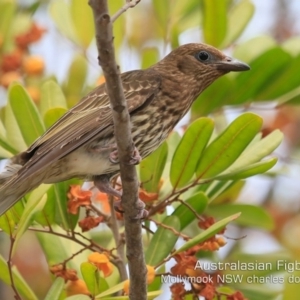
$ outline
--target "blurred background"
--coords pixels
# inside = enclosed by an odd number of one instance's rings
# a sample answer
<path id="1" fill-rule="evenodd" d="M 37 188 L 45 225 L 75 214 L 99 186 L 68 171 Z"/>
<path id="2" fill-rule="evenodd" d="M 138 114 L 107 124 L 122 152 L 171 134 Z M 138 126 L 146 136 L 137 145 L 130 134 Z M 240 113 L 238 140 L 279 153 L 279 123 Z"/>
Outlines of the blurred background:
<path id="1" fill-rule="evenodd" d="M 226 0 L 226 6 L 218 8 L 218 1 L 212 1 L 216 7 L 209 7 L 208 1 L 200 0 L 181 1 L 177 0 L 142 0 L 139 4 L 122 15 L 114 24 L 115 45 L 118 62 L 122 72 L 130 70 L 148 67 L 163 57 L 178 45 L 191 42 L 206 42 L 222 49 L 227 53 L 248 63 L 254 69 L 243 77 L 237 78 L 235 74 L 212 85 L 196 102 L 188 116 L 178 126 L 178 130 L 197 117 L 209 114 L 215 118 L 228 122 L 244 111 L 253 111 L 264 118 L 263 135 L 279 128 L 284 134 L 284 141 L 274 154 L 279 157 L 279 164 L 266 176 L 256 176 L 247 180 L 236 193 L 227 197 L 238 197 L 237 202 L 255 204 L 264 208 L 270 217 L 269 223 L 259 228 L 231 227 L 229 237 L 248 237 L 237 241 L 229 239 L 228 244 L 217 254 L 224 258 L 238 249 L 240 255 L 276 260 L 280 258 L 292 261 L 300 260 L 300 130 L 300 73 L 300 2 L 296 0 Z M 79 101 L 81 97 L 104 80 L 97 62 L 92 16 L 85 0 L 40 0 L 0 0 L 0 106 L 6 106 L 8 87 L 13 81 L 20 81 L 38 107 L 47 80 L 54 80 L 60 85 L 70 108 Z M 39 297 L 43 299 L 52 281 L 44 255 L 34 234 L 29 232 L 22 238 L 13 261 L 27 282 Z M 298 299 L 292 296 L 300 289 L 295 284 L 263 285 L 269 289 L 267 294 L 254 293 L 249 299 Z M 9 238 L 0 232 L 0 253 L 7 258 Z M 0 282 L 0 299 L 13 299 L 10 289 Z M 123 0 L 109 0 L 112 14 L 125 4 Z M 0 146 L 0 158 L 8 158 L 11 154 Z M 167 292 L 158 299 L 168 299 Z M 231 89 L 222 89 L 224 83 Z M 0 115 L 5 119 L 3 108 Z M 286 276 L 283 271 L 278 276 Z M 4 132 L 0 127 L 0 135 Z"/>

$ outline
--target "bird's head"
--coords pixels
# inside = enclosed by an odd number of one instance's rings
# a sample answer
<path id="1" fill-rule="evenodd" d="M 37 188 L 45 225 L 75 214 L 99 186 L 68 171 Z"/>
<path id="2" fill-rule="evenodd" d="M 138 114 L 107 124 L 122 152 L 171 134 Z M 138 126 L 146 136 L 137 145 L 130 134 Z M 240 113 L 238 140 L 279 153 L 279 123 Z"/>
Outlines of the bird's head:
<path id="1" fill-rule="evenodd" d="M 214 47 L 205 44 L 197 43 L 193 43 L 189 44 L 186 44 L 179 47 L 174 50 L 163 59 L 159 64 L 161 68 L 173 66 L 169 70 L 174 73 L 176 69 L 177 75 L 181 74 L 194 80 L 202 82 L 202 87 L 206 87 L 219 77 L 231 71 L 245 71 L 251 69 L 248 65 L 242 62 L 232 58 L 226 55 Z"/>

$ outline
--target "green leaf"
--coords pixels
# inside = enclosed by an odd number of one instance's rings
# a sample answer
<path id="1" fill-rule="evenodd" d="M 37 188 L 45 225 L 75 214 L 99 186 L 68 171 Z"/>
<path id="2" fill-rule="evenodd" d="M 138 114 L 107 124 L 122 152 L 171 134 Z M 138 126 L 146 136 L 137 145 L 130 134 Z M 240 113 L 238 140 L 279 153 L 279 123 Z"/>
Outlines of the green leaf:
<path id="1" fill-rule="evenodd" d="M 192 123 L 187 129 L 178 146 L 174 154 L 171 166 L 170 175 L 170 179 L 174 189 L 179 188 L 185 186 L 189 182 L 193 175 L 195 171 L 195 167 L 197 164 L 199 159 L 202 155 L 202 153 L 206 146 L 212 134 L 214 127 L 214 123 L 212 119 L 206 118 L 200 118 Z"/>
<path id="2" fill-rule="evenodd" d="M 0 146 L 5 150 L 11 153 L 12 154 L 18 154 L 18 150 L 17 150 L 12 146 L 10 144 L 6 139 L 5 137 L 1 136 L 0 137 Z"/>
<path id="3" fill-rule="evenodd" d="M 69 190 L 71 184 L 78 184 L 80 181 L 77 179 L 73 179 L 67 181 L 61 182 L 54 185 L 54 191 L 55 195 L 53 200 L 55 203 L 55 212 L 56 210 L 55 219 L 56 223 L 61 225 L 65 230 L 74 229 L 77 224 L 77 223 L 79 216 L 79 212 L 77 215 L 69 214 L 67 208 L 67 194 Z"/>
<path id="4" fill-rule="evenodd" d="M 253 285 L 252 286 L 248 283 L 246 284 L 239 284 L 238 288 L 243 294 L 246 298 L 247 299 L 264 300 L 268 299 L 269 300 L 278 300 L 278 291 L 269 289 L 266 289 L 264 285 L 259 284 Z M 293 298 L 286 298 L 288 299 L 283 299 L 285 300 L 289 300 Z"/>
<path id="5" fill-rule="evenodd" d="M 236 77 L 236 86 L 235 95 L 232 99 L 232 104 L 239 104 L 256 99 L 258 95 L 268 88 L 269 85 L 273 85 L 276 79 L 286 67 L 292 63 L 292 57 L 287 53 L 278 47 L 274 47 L 261 55 L 254 60 L 250 63 L 251 67 L 251 72 L 247 72 L 239 73 Z"/>
<path id="6" fill-rule="evenodd" d="M 125 14 L 123 14 L 117 18 L 113 25 L 114 43 L 115 49 L 117 54 L 119 51 L 121 46 L 123 45 L 125 35 L 127 38 L 128 34 L 127 28 L 126 18 L 129 12 Z M 122 0 L 116 0 L 112 1 L 108 1 L 109 11 L 112 17 L 124 4 L 124 1 Z"/>
<path id="7" fill-rule="evenodd" d="M 92 299 L 88 296 L 83 294 L 80 294 L 76 295 L 65 298 L 65 300 L 90 300 Z"/>
<path id="8" fill-rule="evenodd" d="M 145 69 L 151 66 L 156 63 L 159 59 L 159 53 L 157 48 L 155 47 L 151 47 L 153 48 L 144 48 L 142 52 L 142 69 Z"/>
<path id="9" fill-rule="evenodd" d="M 230 166 L 240 155 L 260 130 L 262 123 L 262 118 L 252 113 L 245 113 L 232 122 L 223 133 L 216 138 L 204 151 L 200 161 L 197 167 L 196 172 L 198 178 L 209 178 L 219 174 Z"/>
<path id="10" fill-rule="evenodd" d="M 73 251 L 74 247 L 74 243 L 69 240 L 54 234 L 37 232 L 36 234 L 45 256 L 48 264 L 51 266 L 60 263 L 66 259 L 72 256 L 75 251 Z M 59 234 L 66 235 L 66 232 L 59 227 L 52 224 L 51 228 L 53 232 L 57 232 Z M 72 259 L 68 264 L 68 267 L 76 269 L 76 265 Z M 74 249 L 78 251 L 77 248 Z"/>
<path id="11" fill-rule="evenodd" d="M 10 104 L 20 129 L 23 137 L 25 141 L 28 146 L 32 144 L 36 139 L 44 133 L 44 127 L 37 109 L 35 105 L 29 96 L 24 88 L 18 83 L 15 83 L 10 86 L 8 94 Z"/>
<path id="12" fill-rule="evenodd" d="M 67 105 L 65 97 L 61 88 L 54 80 L 48 80 L 42 85 L 41 90 L 41 94 L 40 109 L 42 117 L 44 118 L 46 113 L 47 112 L 51 109 L 56 108 L 62 108 L 67 109 Z"/>
<path id="13" fill-rule="evenodd" d="M 153 7 L 155 14 L 157 22 L 158 21 L 162 31 L 163 33 L 167 28 L 168 24 L 171 10 L 170 4 L 172 4 L 168 1 L 154 0 L 152 0 Z"/>
<path id="14" fill-rule="evenodd" d="M 235 83 L 229 76 L 225 76 L 220 78 L 210 86 L 201 93 L 201 94 L 193 104 L 192 107 L 192 119 L 198 118 L 198 117 L 207 115 L 215 110 L 220 108 L 225 105 L 228 105 L 232 100 L 235 95 L 234 93 L 235 89 Z"/>
<path id="15" fill-rule="evenodd" d="M 234 5 L 230 11 L 229 10 L 228 17 L 227 32 L 222 44 L 222 48 L 226 48 L 227 47 L 231 44 L 240 36 L 251 19 L 254 13 L 255 7 L 253 3 L 249 0 L 243 0 Z"/>
<path id="16" fill-rule="evenodd" d="M 164 169 L 168 153 L 168 147 L 166 142 L 164 142 L 160 147 L 145 159 L 141 161 L 140 166 L 140 179 L 143 183 L 143 187 L 149 192 L 158 192 L 159 187 L 159 183 Z"/>
<path id="17" fill-rule="evenodd" d="M 102 297 L 108 296 L 112 294 L 114 294 L 118 292 L 123 289 L 124 285 L 124 281 L 120 283 L 115 285 L 112 287 L 103 292 L 96 296 L 96 299 L 101 299 L 101 300 L 104 298 Z"/>
<path id="18" fill-rule="evenodd" d="M 283 44 L 281 45 L 283 49 L 284 50 L 293 56 L 297 57 L 300 53 L 300 37 L 298 36 L 294 37 L 292 37 L 289 39 L 283 42 Z"/>
<path id="19" fill-rule="evenodd" d="M 246 41 L 246 42 L 239 44 L 235 47 L 233 55 L 234 57 L 243 61 L 249 62 L 254 60 L 264 53 L 268 51 L 277 46 L 276 42 L 272 37 L 268 36 L 258 36 Z"/>
<path id="20" fill-rule="evenodd" d="M 280 130 L 276 130 L 271 133 L 262 139 L 256 142 L 249 145 L 241 155 L 224 173 L 231 173 L 235 171 L 260 161 L 262 159 L 273 152 L 280 144 L 283 138 L 283 134 Z"/>
<path id="21" fill-rule="evenodd" d="M 72 0 L 71 3 L 71 15 L 73 20 L 73 24 L 79 41 L 81 46 L 86 49 L 87 49 L 93 39 L 95 35 L 94 18 L 91 7 L 84 1 L 80 0 Z"/>
<path id="22" fill-rule="evenodd" d="M 17 153 L 21 152 L 27 149 L 27 146 L 25 142 L 19 127 L 15 116 L 12 110 L 12 108 L 9 102 L 8 102 L 5 108 L 5 118 L 4 122 L 6 130 L 6 136 L 7 140 L 10 145 L 17 150 Z"/>
<path id="23" fill-rule="evenodd" d="M 238 213 L 219 221 L 215 223 L 207 229 L 198 235 L 187 242 L 181 247 L 173 253 L 173 255 L 177 254 L 191 248 L 196 245 L 208 239 L 216 234 L 222 230 L 229 222 L 233 221 L 239 217 L 241 213 Z"/>
<path id="24" fill-rule="evenodd" d="M 214 46 L 219 46 L 223 40 L 226 34 L 227 28 L 227 1 L 211 0 L 203 0 L 204 5 L 203 14 L 203 30 L 205 42 Z"/>
<path id="25" fill-rule="evenodd" d="M 274 227 L 274 222 L 271 216 L 266 210 L 261 207 L 252 205 L 242 204 L 221 204 L 217 205 L 210 205 L 205 212 L 209 215 L 219 219 L 238 212 L 241 212 L 241 216 L 236 220 L 236 223 L 242 226 L 255 227 L 267 230 L 272 230 Z"/>
<path id="26" fill-rule="evenodd" d="M 12 24 L 15 18 L 15 15 L 17 6 L 16 1 L 12 0 L 7 0 L 5 1 L 1 1 L 0 4 L 1 17 L 0 20 L 0 34 L 3 45 L 1 45 L 1 52 L 4 53 L 6 52 L 2 50 L 7 50 L 10 46 L 6 44 L 9 44 L 11 39 L 12 34 L 11 31 Z"/>
<path id="27" fill-rule="evenodd" d="M 285 282 L 283 294 L 283 300 L 288 300 L 293 299 L 293 297 L 298 294 L 299 294 L 300 290 L 299 281 L 300 275 L 300 271 L 298 268 L 291 273 L 288 273 L 285 278 Z M 294 264 L 296 263 L 294 262 L 293 262 Z"/>
<path id="28" fill-rule="evenodd" d="M 10 154 L 17 154 L 18 152 L 18 150 L 17 150 L 11 145 L 6 137 L 6 130 L 3 124 L 1 118 L 0 120 L 0 156 L 3 157 L 7 157 L 7 158 L 11 156 Z"/>
<path id="29" fill-rule="evenodd" d="M 38 300 L 37 296 L 34 293 L 25 281 L 22 276 L 18 271 L 16 267 L 12 265 L 12 274 L 15 286 L 18 291 L 23 298 L 23 299 Z M 10 285 L 11 285 L 10 275 L 9 272 L 7 262 L 0 254 L 0 270 L 1 270 L 0 274 L 0 278 L 5 284 Z"/>
<path id="30" fill-rule="evenodd" d="M 50 300 L 59 299 L 59 297 L 62 292 L 64 288 L 64 279 L 59 277 L 57 277 L 54 281 L 49 290 L 44 300 Z"/>
<path id="31" fill-rule="evenodd" d="M 291 59 L 291 62 L 287 64 L 274 76 L 272 78 L 272 83 L 270 79 L 268 86 L 267 84 L 255 98 L 256 101 L 272 100 L 276 99 L 280 96 L 287 93 L 300 86 L 300 78 L 298 75 L 299 69 L 298 67 L 300 63 L 300 54 L 296 57 Z"/>
<path id="32" fill-rule="evenodd" d="M 19 240 L 24 233 L 31 224 L 32 218 L 35 213 L 42 210 L 46 202 L 47 198 L 45 194 L 47 191 L 51 186 L 52 185 L 42 184 L 37 188 L 29 195 L 28 200 L 26 204 L 17 228 L 14 233 L 15 242 L 13 246 L 13 252 L 15 251 Z"/>
<path id="33" fill-rule="evenodd" d="M 55 24 L 61 33 L 63 34 L 74 42 L 78 44 L 79 44 L 78 39 L 78 38 L 71 14 L 71 11 L 70 6 L 67 2 L 59 0 L 55 0 L 50 2 L 49 8 L 50 14 Z"/>
<path id="34" fill-rule="evenodd" d="M 279 264 L 278 261 L 289 263 L 293 261 L 291 254 L 284 250 L 274 251 L 268 252 L 261 254 L 257 253 L 255 254 L 251 254 L 244 252 L 240 252 L 238 248 L 237 248 L 235 252 L 234 250 L 228 258 L 226 258 L 225 263 L 228 261 L 233 262 L 242 262 L 246 265 L 254 262 L 267 267 L 263 268 L 259 268 L 256 270 L 251 270 L 248 268 L 241 270 L 227 270 L 223 273 L 237 274 L 235 273 L 242 274 L 246 278 L 250 276 L 259 276 L 259 277 L 278 273 L 282 273 L 286 271 L 284 265 Z"/>
<path id="35" fill-rule="evenodd" d="M 68 107 L 73 107 L 80 100 L 82 91 L 86 80 L 87 72 L 87 64 L 86 60 L 83 56 L 79 54 L 75 56 L 69 69 L 67 82 L 65 83 L 64 87 L 65 95 L 66 93 Z"/>
<path id="36" fill-rule="evenodd" d="M 163 227 L 159 227 L 153 236 L 147 249 L 145 254 L 145 258 L 147 265 L 154 266 L 159 263 L 168 256 L 174 247 L 178 238 L 171 230 Z M 171 227 L 177 231 L 180 231 L 180 221 L 177 217 L 173 216 L 169 216 L 164 219 L 163 224 L 167 226 Z"/>
<path id="37" fill-rule="evenodd" d="M 184 202 L 188 205 L 180 204 L 172 214 L 172 216 L 176 216 L 180 220 L 181 230 L 182 230 L 193 221 L 196 217 L 194 211 L 198 214 L 202 214 L 204 211 L 208 203 L 208 199 L 206 195 L 202 192 L 197 192 L 199 193 L 196 193 Z"/>
<path id="38" fill-rule="evenodd" d="M 47 129 L 49 128 L 60 118 L 67 112 L 67 109 L 65 108 L 52 108 L 45 113 L 44 118 L 44 122 Z"/>
<path id="39" fill-rule="evenodd" d="M 270 159 L 262 161 L 262 162 L 255 163 L 248 166 L 243 167 L 234 171 L 235 172 L 227 172 L 227 171 L 221 175 L 216 177 L 216 179 L 221 180 L 238 180 L 247 178 L 258 174 L 262 174 L 266 172 L 273 167 L 277 163 L 278 159 L 276 158 L 270 158 Z"/>
<path id="40" fill-rule="evenodd" d="M 103 290 L 107 290 L 108 286 L 108 285 L 104 279 L 100 277 L 100 274 L 96 266 L 92 264 L 89 262 L 84 262 L 80 264 L 81 273 L 89 291 L 94 296 L 98 294 Z"/>

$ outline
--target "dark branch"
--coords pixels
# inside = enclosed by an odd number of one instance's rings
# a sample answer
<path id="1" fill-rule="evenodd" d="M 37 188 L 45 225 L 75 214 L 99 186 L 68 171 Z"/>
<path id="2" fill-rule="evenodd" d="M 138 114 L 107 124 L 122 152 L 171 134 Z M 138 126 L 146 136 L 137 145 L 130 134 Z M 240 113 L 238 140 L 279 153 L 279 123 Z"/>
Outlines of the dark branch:
<path id="1" fill-rule="evenodd" d="M 128 260 L 130 276 L 130 292 L 129 296 L 131 300 L 147 300 L 146 269 L 143 252 L 141 220 L 134 218 L 139 214 L 138 201 L 138 183 L 136 171 L 134 165 L 127 165 L 130 160 L 133 152 L 133 142 L 131 136 L 130 123 L 130 119 L 124 95 L 120 78 L 119 69 L 115 61 L 112 30 L 112 23 L 108 11 L 107 0 L 89 0 L 89 3 L 92 8 L 94 14 L 96 33 L 96 40 L 99 56 L 99 63 L 102 67 L 111 104 L 114 124 L 115 136 L 118 152 L 123 191 L 122 202 L 122 207 L 125 212 L 124 217 L 125 223 L 126 252 Z"/>

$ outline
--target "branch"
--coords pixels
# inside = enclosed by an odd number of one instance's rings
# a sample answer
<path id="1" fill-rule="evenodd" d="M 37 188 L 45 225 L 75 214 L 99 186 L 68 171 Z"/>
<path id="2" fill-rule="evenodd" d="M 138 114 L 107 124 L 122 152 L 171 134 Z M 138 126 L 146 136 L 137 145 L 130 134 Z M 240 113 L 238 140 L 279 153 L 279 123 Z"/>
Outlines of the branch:
<path id="1" fill-rule="evenodd" d="M 118 11 L 111 17 L 111 22 L 113 23 L 119 16 L 125 12 L 130 8 L 132 8 L 136 6 L 141 0 L 126 0 L 126 4 Z"/>
<path id="2" fill-rule="evenodd" d="M 133 152 L 133 142 L 131 136 L 130 123 L 130 119 L 123 91 L 118 67 L 115 61 L 112 30 L 112 23 L 108 11 L 107 0 L 89 0 L 89 4 L 92 8 L 94 15 L 96 34 L 96 40 L 99 56 L 99 64 L 101 65 L 106 82 L 106 86 L 111 105 L 114 124 L 115 136 L 118 152 L 123 191 L 122 200 L 122 207 L 125 212 L 124 216 L 125 226 L 126 250 L 128 261 L 130 277 L 130 289 L 129 298 L 132 300 L 147 300 L 146 269 L 143 252 L 142 237 L 141 220 L 134 218 L 139 214 L 138 203 L 138 181 L 135 166 L 128 164 Z"/>
<path id="3" fill-rule="evenodd" d="M 15 236 L 14 238 L 11 226 L 9 226 L 10 232 L 10 241 L 9 256 L 7 262 L 8 269 L 10 282 L 15 295 L 14 294 L 14 299 L 17 300 L 22 300 L 21 296 L 19 294 L 16 286 L 15 285 L 14 276 L 12 268 L 12 254 L 15 241 Z M 8 220 L 6 220 L 8 224 L 10 224 Z M 5 213 L 5 218 L 7 218 L 7 216 Z"/>

